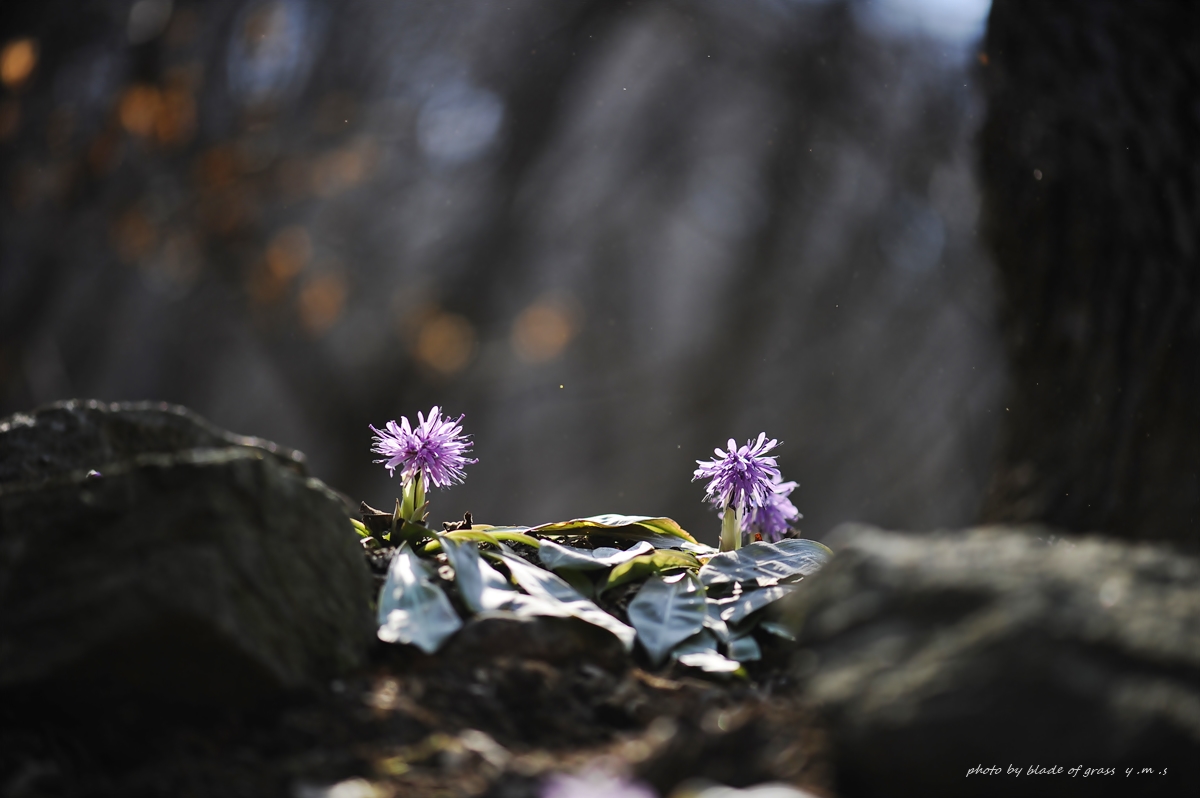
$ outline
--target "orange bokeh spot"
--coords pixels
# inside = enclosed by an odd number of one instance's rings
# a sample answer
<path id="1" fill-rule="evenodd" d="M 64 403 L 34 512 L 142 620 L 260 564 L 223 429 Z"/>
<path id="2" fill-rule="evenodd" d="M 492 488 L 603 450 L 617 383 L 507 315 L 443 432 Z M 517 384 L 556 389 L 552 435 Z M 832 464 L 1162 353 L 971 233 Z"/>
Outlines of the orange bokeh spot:
<path id="1" fill-rule="evenodd" d="M 195 174 L 197 179 L 206 190 L 217 190 L 225 188 L 233 184 L 237 176 L 235 159 L 233 154 L 227 147 L 214 147 L 203 154 L 198 161 Z"/>
<path id="2" fill-rule="evenodd" d="M 530 363 L 543 363 L 560 356 L 576 333 L 576 320 L 578 313 L 568 301 L 554 297 L 544 297 L 525 308 L 514 322 L 511 337 L 512 346 L 521 359 Z"/>
<path id="3" fill-rule="evenodd" d="M 308 264 L 312 251 L 311 237 L 302 226 L 291 226 L 282 230 L 273 237 L 266 251 L 266 267 L 273 277 L 282 282 L 286 282 L 297 275 Z"/>
<path id="4" fill-rule="evenodd" d="M 37 43 L 32 39 L 24 38 L 11 41 L 5 45 L 0 54 L 0 79 L 7 86 L 11 88 L 19 87 L 27 80 L 37 64 L 38 56 Z"/>
<path id="5" fill-rule="evenodd" d="M 194 132 L 196 119 L 195 102 L 189 90 L 183 86 L 175 86 L 164 90 L 148 85 L 136 85 L 127 89 L 121 98 L 118 108 L 118 116 L 121 124 L 128 132 L 143 138 L 153 137 L 162 144 L 177 144 L 187 142 Z"/>
<path id="6" fill-rule="evenodd" d="M 126 90 L 119 103 L 118 114 L 121 124 L 128 132 L 143 137 L 148 137 L 153 133 L 159 105 L 161 101 L 159 92 L 155 87 L 144 85 L 137 85 Z"/>
<path id="7" fill-rule="evenodd" d="M 361 182 L 365 176 L 366 160 L 363 153 L 355 149 L 348 148 L 329 153 L 316 162 L 313 175 L 314 186 L 318 194 L 325 197 L 335 196 Z"/>
<path id="8" fill-rule="evenodd" d="M 114 245 L 120 258 L 127 263 L 132 263 L 147 255 L 157 242 L 157 231 L 153 225 L 141 211 L 133 209 L 126 212 L 117 220 L 113 230 Z"/>
<path id="9" fill-rule="evenodd" d="M 154 124 L 155 136 L 161 144 L 181 144 L 190 140 L 195 130 L 196 116 L 195 102 L 190 91 L 182 87 L 174 87 L 161 92 L 157 113 Z"/>
<path id="10" fill-rule="evenodd" d="M 470 322 L 461 315 L 443 312 L 438 312 L 428 316 L 420 326 L 414 350 L 415 357 L 422 364 L 442 374 L 449 375 L 459 372 L 467 365 L 473 352 L 475 343 L 475 332 Z"/>
<path id="11" fill-rule="evenodd" d="M 347 287 L 345 281 L 340 275 L 327 274 L 315 277 L 304 286 L 297 298 L 299 316 L 302 325 L 310 334 L 321 335 L 333 326 L 342 315 L 347 294 Z"/>

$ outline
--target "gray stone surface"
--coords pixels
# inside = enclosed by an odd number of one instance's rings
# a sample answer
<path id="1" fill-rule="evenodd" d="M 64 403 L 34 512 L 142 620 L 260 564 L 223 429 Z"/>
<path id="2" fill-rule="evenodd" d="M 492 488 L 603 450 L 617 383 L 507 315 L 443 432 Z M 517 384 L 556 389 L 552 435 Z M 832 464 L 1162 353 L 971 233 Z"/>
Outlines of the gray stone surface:
<path id="1" fill-rule="evenodd" d="M 165 405 L 110 405 L 73 401 L 0 421 L 0 694 L 114 702 L 133 699 L 211 706 L 247 706 L 318 682 L 361 663 L 374 635 L 368 605 L 372 584 L 341 499 L 319 481 L 303 476 L 302 456 L 264 441 L 243 438 L 218 430 L 184 409 Z"/>
<path id="2" fill-rule="evenodd" d="M 1182 795 L 1196 787 L 1200 748 L 1200 562 L 1165 548 L 1088 537 L 1055 539 L 1038 529 L 983 528 L 960 533 L 907 535 L 862 527 L 840 530 L 836 557 L 787 602 L 785 616 L 796 630 L 801 648 L 795 661 L 805 694 L 829 720 L 836 754 L 840 794 L 846 797 L 891 795 Z M 1000 767 L 1002 774 L 966 776 L 976 765 Z M 1065 768 L 1059 775 L 1031 775 L 1029 766 Z M 1116 768 L 1116 775 L 1084 775 L 1087 768 Z"/>
<path id="3" fill-rule="evenodd" d="M 56 403 L 0 420 L 0 484 L 45 479 L 74 471 L 88 471 L 144 454 L 166 454 L 194 448 L 252 447 L 268 453 L 301 474 L 305 474 L 304 454 L 259 438 L 238 435 L 217 427 L 185 407 L 166 403 L 142 402 L 112 404 L 91 400 L 72 400 Z"/>

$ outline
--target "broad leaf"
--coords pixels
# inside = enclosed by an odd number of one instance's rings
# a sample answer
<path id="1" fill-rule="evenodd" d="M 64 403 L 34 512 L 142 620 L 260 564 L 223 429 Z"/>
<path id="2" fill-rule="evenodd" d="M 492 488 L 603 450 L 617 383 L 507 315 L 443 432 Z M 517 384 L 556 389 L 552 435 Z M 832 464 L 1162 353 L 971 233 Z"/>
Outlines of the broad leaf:
<path id="1" fill-rule="evenodd" d="M 436 652 L 444 640 L 460 628 L 463 624 L 442 589 L 432 581 L 427 565 L 405 543 L 397 551 L 391 561 L 385 583 L 380 594 L 378 610 L 378 638 L 386 642 L 412 644 L 428 653 Z"/>
<path id="2" fill-rule="evenodd" d="M 630 527 L 640 527 L 660 535 L 679 538 L 693 543 L 697 543 L 693 537 L 679 526 L 673 519 L 662 517 L 630 516 L 614 514 L 605 514 L 584 518 L 574 519 L 569 521 L 546 524 L 530 528 L 531 532 L 545 533 L 582 532 L 588 529 L 600 529 L 613 530 Z"/>
<path id="3" fill-rule="evenodd" d="M 709 557 L 718 553 L 718 549 L 708 545 L 690 541 L 677 537 L 659 534 L 640 527 L 635 526 L 616 529 L 594 529 L 590 531 L 598 536 L 614 538 L 621 540 L 644 542 L 650 543 L 655 549 L 670 549 L 687 551 L 700 557 Z"/>
<path id="4" fill-rule="evenodd" d="M 717 651 L 718 645 L 718 640 L 709 630 L 704 629 L 675 646 L 671 653 L 671 657 L 675 659 L 688 654 L 709 651 Z"/>
<path id="5" fill-rule="evenodd" d="M 472 539 L 471 534 L 475 532 L 485 533 L 501 541 L 521 543 L 536 548 L 540 547 L 541 541 L 527 534 L 528 530 L 524 527 L 494 526 L 476 524 L 471 529 L 453 530 L 443 534 L 455 538 Z"/>
<path id="6" fill-rule="evenodd" d="M 532 597 L 557 606 L 566 614 L 580 619 L 610 631 L 619 639 L 627 650 L 631 650 L 636 636 L 635 630 L 624 624 L 583 596 L 565 581 L 553 573 L 530 563 L 512 554 L 503 553 L 493 554 L 489 552 L 489 556 L 501 560 L 509 569 L 517 583 Z"/>
<path id="7" fill-rule="evenodd" d="M 521 543 L 538 549 L 542 542 L 524 533 L 522 528 L 498 527 L 490 527 L 483 525 L 477 525 L 470 530 L 455 530 L 439 534 L 424 547 L 423 551 L 428 553 L 438 551 L 441 547 L 440 538 L 449 538 L 455 540 L 462 540 L 491 543 L 499 547 L 501 541 Z"/>
<path id="8" fill-rule="evenodd" d="M 640 641 L 655 665 L 663 661 L 672 648 L 703 629 L 706 612 L 705 589 L 695 574 L 686 571 L 682 578 L 669 582 L 657 575 L 647 580 L 628 607 L 627 613 Z"/>
<path id="9" fill-rule="evenodd" d="M 455 574 L 456 582 L 460 596 L 471 611 L 477 613 L 491 610 L 508 609 L 521 594 L 508 580 L 481 557 L 475 542 L 466 540 L 457 540 L 444 535 L 443 547 Z"/>
<path id="10" fill-rule="evenodd" d="M 814 541 L 788 539 L 774 544 L 763 542 L 754 542 L 740 549 L 721 553 L 711 557 L 700 572 L 700 577 L 705 586 L 735 582 L 753 584 L 765 587 L 788 581 L 795 581 L 820 569 L 833 554 L 828 548 Z"/>
<path id="11" fill-rule="evenodd" d="M 652 553 L 636 557 L 613 568 L 600 592 L 603 592 L 616 586 L 654 574 L 680 568 L 698 569 L 701 563 L 691 554 L 681 551 L 662 549 Z"/>
<path id="12" fill-rule="evenodd" d="M 545 567 L 554 570 L 565 568 L 580 570 L 599 570 L 615 566 L 654 551 L 654 547 L 647 542 L 640 542 L 631 548 L 626 550 L 608 547 L 599 547 L 595 549 L 585 549 L 567 546 L 547 540 L 542 542 L 539 551 L 539 558 Z"/>
<path id="13" fill-rule="evenodd" d="M 720 642 L 728 642 L 730 636 L 730 632 L 725 622 L 720 616 L 720 612 L 722 607 L 719 601 L 710 597 L 706 601 L 706 614 L 704 624 L 706 629 L 712 632 Z"/>
<path id="14" fill-rule="evenodd" d="M 562 569 L 556 573 L 575 590 L 586 598 L 593 599 L 596 597 L 596 586 L 588 576 L 586 572 L 573 569 Z"/>
<path id="15" fill-rule="evenodd" d="M 760 660 L 762 656 L 761 649 L 755 638 L 750 634 L 731 639 L 727 645 L 727 653 L 729 658 L 742 662 Z"/>
<path id="16" fill-rule="evenodd" d="M 777 621 L 767 620 L 763 620 L 759 622 L 759 627 L 765 631 L 794 643 L 797 639 L 793 631 L 784 624 Z"/>
<path id="17" fill-rule="evenodd" d="M 796 589 L 796 585 L 778 585 L 755 590 L 744 591 L 738 595 L 717 601 L 720 617 L 728 626 L 736 625 L 752 613 L 784 597 Z"/>
<path id="18" fill-rule="evenodd" d="M 734 660 L 726 658 L 714 650 L 702 650 L 678 656 L 678 662 L 683 665 L 699 669 L 709 673 L 735 673 L 741 669 L 740 663 Z"/>

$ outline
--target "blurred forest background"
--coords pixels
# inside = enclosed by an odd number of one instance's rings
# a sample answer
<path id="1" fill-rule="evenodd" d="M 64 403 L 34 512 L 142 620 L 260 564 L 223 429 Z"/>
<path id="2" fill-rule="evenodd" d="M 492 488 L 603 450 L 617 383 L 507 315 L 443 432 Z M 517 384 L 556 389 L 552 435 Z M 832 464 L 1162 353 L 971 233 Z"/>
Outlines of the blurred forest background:
<path id="1" fill-rule="evenodd" d="M 975 142 L 983 114 L 979 79 L 988 0 L 510 0 L 497 2 L 59 0 L 6 6 L 0 48 L 0 415 L 69 397 L 182 402 L 222 426 L 306 451 L 313 473 L 354 498 L 387 508 L 399 487 L 371 460 L 369 426 L 441 404 L 478 442 L 466 485 L 433 496 L 434 521 L 472 510 L 479 521 L 529 524 L 603 512 L 670 515 L 710 542 L 718 527 L 690 473 L 717 445 L 765 432 L 785 442 L 778 455 L 811 538 L 851 518 L 903 529 L 964 525 L 976 519 L 989 476 L 1005 384 L 992 270 L 979 238 Z"/>

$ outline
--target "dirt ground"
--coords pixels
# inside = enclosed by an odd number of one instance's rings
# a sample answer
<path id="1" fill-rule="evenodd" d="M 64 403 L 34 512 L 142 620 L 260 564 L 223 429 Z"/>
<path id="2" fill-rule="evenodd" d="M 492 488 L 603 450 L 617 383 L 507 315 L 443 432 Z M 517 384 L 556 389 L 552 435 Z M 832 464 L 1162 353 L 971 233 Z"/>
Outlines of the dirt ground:
<path id="1" fill-rule="evenodd" d="M 785 641 L 765 636 L 762 661 L 748 664 L 746 677 L 711 677 L 673 663 L 654 670 L 638 650 L 628 656 L 613 635 L 575 619 L 476 619 L 435 656 L 410 647 L 375 643 L 367 666 L 358 673 L 252 711 L 230 712 L 168 704 L 150 707 L 99 695 L 89 704 L 64 705 L 51 694 L 0 708 L 0 796 L 115 796 L 347 798 L 389 798 L 393 796 L 537 796 L 548 774 L 597 768 L 643 780 L 665 796 L 692 778 L 737 786 L 784 780 L 825 798 L 833 796 L 826 739 L 815 716 L 803 706 L 787 673 L 793 652 Z M 604 597 L 604 608 L 622 618 L 635 584 Z M 387 552 L 366 555 L 379 584 L 387 567 Z"/>
<path id="2" fill-rule="evenodd" d="M 665 795 L 687 779 L 702 778 L 737 786 L 777 780 L 790 782 L 822 796 L 832 796 L 824 738 L 817 724 L 792 693 L 789 683 L 765 664 L 753 678 L 720 682 L 696 677 L 674 665 L 657 675 L 634 665 L 614 668 L 581 659 L 569 664 L 508 655 L 476 661 L 457 652 L 454 661 L 380 643 L 367 670 L 318 694 L 293 697 L 285 706 L 256 713 L 218 717 L 143 709 L 57 708 L 32 716 L 27 708 L 0 712 L 0 788 L 6 796 L 335 796 L 535 796 L 547 774 L 593 767 L 634 775 Z"/>

